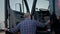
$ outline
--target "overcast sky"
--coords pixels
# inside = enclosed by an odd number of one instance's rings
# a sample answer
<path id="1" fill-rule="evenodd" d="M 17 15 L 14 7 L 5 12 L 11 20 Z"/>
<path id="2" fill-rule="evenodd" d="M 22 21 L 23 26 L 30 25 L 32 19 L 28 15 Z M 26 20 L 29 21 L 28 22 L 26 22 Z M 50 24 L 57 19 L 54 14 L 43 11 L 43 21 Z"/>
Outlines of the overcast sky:
<path id="1" fill-rule="evenodd" d="M 43 8 L 48 9 L 49 2 L 44 0 L 38 0 L 37 2 L 37 6 L 35 7 L 39 8 Z M 4 21 L 4 0 L 0 0 L 0 22 Z M 21 3 L 23 1 L 21 0 L 10 0 L 11 4 L 10 2 L 10 5 L 13 10 L 17 9 L 18 11 L 18 8 L 14 5 L 17 3 Z M 30 9 L 30 11 L 32 6 L 33 0 L 27 0 L 28 2 L 28 4 Z"/>

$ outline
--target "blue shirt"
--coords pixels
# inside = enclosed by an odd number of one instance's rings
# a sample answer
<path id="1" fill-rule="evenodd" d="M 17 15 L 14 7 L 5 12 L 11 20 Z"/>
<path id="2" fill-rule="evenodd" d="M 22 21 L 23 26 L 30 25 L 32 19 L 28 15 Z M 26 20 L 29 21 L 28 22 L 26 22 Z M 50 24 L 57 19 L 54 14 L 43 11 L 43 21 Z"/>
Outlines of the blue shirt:
<path id="1" fill-rule="evenodd" d="M 19 30 L 20 30 L 20 33 L 23 34 L 36 34 L 36 26 L 43 27 L 45 26 L 45 24 L 38 22 L 37 21 L 26 18 L 25 20 L 21 22 L 14 28 L 9 31 L 11 32 L 15 32 Z"/>

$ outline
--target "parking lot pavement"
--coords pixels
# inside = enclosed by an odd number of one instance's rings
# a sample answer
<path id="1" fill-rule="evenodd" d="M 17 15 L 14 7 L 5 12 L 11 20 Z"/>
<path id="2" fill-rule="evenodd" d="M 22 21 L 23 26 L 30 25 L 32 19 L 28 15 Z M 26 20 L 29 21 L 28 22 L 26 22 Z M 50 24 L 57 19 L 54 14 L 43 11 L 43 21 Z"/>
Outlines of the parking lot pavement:
<path id="1" fill-rule="evenodd" d="M 0 34 L 5 34 L 5 32 L 0 32 Z"/>

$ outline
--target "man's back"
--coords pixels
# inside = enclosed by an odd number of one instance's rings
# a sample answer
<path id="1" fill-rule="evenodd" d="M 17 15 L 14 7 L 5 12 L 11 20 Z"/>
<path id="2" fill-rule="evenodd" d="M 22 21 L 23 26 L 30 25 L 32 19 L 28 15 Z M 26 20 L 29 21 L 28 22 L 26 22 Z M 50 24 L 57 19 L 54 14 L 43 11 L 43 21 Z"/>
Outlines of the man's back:
<path id="1" fill-rule="evenodd" d="M 36 32 L 36 23 L 30 19 L 26 18 L 25 20 L 20 23 L 20 30 L 21 34 L 35 34 Z"/>
<path id="2" fill-rule="evenodd" d="M 21 34 L 36 34 L 36 26 L 43 27 L 45 27 L 45 24 L 41 23 L 42 22 L 37 22 L 37 21 L 26 18 L 25 20 L 20 23 L 20 30 Z"/>

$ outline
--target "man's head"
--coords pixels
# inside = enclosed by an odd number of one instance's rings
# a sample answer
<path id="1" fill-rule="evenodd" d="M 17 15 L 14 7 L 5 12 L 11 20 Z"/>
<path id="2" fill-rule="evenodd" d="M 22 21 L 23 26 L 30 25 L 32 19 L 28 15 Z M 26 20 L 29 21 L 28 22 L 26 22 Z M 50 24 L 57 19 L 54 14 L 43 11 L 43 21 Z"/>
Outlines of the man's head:
<path id="1" fill-rule="evenodd" d="M 27 18 L 31 18 L 30 13 L 28 12 L 24 14 L 24 17 Z"/>

